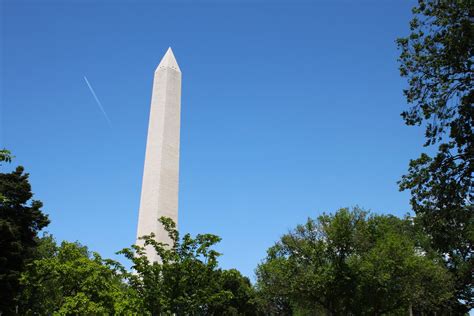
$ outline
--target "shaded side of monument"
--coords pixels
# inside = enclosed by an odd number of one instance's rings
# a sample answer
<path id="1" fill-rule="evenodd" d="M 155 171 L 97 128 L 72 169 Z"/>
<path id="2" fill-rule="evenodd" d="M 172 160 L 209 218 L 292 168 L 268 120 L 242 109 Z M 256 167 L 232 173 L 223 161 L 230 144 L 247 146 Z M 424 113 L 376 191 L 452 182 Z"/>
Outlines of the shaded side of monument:
<path id="1" fill-rule="evenodd" d="M 136 244 L 142 246 L 144 242 L 138 237 L 154 233 L 157 241 L 171 245 L 171 241 L 167 233 L 157 219 L 163 216 L 171 218 L 177 225 L 178 221 L 179 160 L 180 148 L 180 123 L 181 101 L 181 72 L 171 48 L 169 48 L 155 71 L 152 94 L 144 167 L 139 213 Z M 157 254 L 151 247 L 146 247 L 147 258 L 151 261 L 159 261 Z"/>

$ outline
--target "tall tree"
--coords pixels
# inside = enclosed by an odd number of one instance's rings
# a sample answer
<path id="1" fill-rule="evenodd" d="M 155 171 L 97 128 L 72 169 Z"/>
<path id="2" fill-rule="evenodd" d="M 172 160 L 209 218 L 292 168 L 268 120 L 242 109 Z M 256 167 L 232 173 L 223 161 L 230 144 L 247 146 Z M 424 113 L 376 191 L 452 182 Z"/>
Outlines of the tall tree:
<path id="1" fill-rule="evenodd" d="M 102 258 L 99 254 L 89 252 L 87 248 L 78 243 L 63 242 L 58 247 L 51 236 L 46 236 L 41 239 L 37 259 L 27 265 L 26 271 L 21 276 L 22 289 L 19 312 L 25 315 L 39 314 L 44 315 L 109 315 L 126 313 L 131 314 L 137 314 L 140 303 L 135 293 L 128 285 L 123 282 L 123 267 L 116 262 Z"/>
<path id="2" fill-rule="evenodd" d="M 220 254 L 211 248 L 220 241 L 220 237 L 210 234 L 200 234 L 193 238 L 189 233 L 181 238 L 172 219 L 161 217 L 160 222 L 168 233 L 173 244 L 169 245 L 156 241 L 153 234 L 141 237 L 145 242 L 143 247 L 135 245 L 119 251 L 132 261 L 134 273 L 128 273 L 128 283 L 137 293 L 143 303 L 142 314 L 160 315 L 164 314 L 187 315 L 212 315 L 216 314 L 231 315 L 238 313 L 245 314 L 249 309 L 251 294 L 245 286 L 249 284 L 233 271 L 224 272 L 219 269 L 217 259 Z M 145 253 L 145 247 L 153 247 L 160 259 L 158 262 L 150 262 Z"/>
<path id="3" fill-rule="evenodd" d="M 401 76 L 408 78 L 408 88 L 403 91 L 411 108 L 401 114 L 407 125 L 424 125 L 427 146 L 439 145 L 434 157 L 424 153 L 418 158 L 410 162 L 408 173 L 401 178 L 400 189 L 411 191 L 411 204 L 417 215 L 417 221 L 432 238 L 432 246 L 445 255 L 446 263 L 456 279 L 456 297 L 452 302 L 459 313 L 464 313 L 474 307 L 472 272 L 474 268 L 473 248 L 474 242 L 473 174 L 474 168 L 474 109 L 473 105 L 474 97 L 473 81 L 474 77 L 474 2 L 470 0 L 419 0 L 413 11 L 414 16 L 410 23 L 411 32 L 409 36 L 397 40 L 401 53 L 399 60 Z"/>
<path id="4" fill-rule="evenodd" d="M 269 249 L 267 258 L 257 269 L 257 287 L 266 304 L 269 313 L 276 315 L 313 315 L 317 314 L 326 315 L 387 315 L 406 314 L 411 305 L 418 312 L 432 312 L 441 310 L 445 301 L 451 297 L 450 278 L 444 267 L 439 263 L 439 259 L 428 251 L 422 251 L 423 240 L 418 237 L 411 220 L 388 216 L 370 215 L 359 209 L 352 210 L 342 209 L 332 215 L 322 215 L 317 220 L 311 219 L 282 237 L 278 243 Z"/>
<path id="5" fill-rule="evenodd" d="M 20 274 L 24 269 L 26 263 L 34 257 L 34 252 L 37 245 L 36 241 L 38 232 L 49 224 L 48 217 L 41 211 L 42 203 L 37 200 L 31 200 L 32 196 L 31 188 L 28 178 L 28 174 L 24 173 L 23 167 L 17 167 L 16 170 L 10 173 L 0 173 L 0 290 L 0 311 L 5 314 L 12 313 L 16 308 L 17 303 L 16 300 L 19 289 L 19 278 Z M 12 158 L 8 152 L 3 151 L 0 156 L 2 161 L 8 161 Z"/>

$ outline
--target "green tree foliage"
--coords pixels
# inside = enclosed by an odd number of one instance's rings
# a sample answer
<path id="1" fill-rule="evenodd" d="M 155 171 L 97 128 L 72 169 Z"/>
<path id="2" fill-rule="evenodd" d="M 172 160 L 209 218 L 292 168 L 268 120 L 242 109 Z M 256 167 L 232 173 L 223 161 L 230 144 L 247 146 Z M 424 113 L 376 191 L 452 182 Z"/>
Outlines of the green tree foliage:
<path id="1" fill-rule="evenodd" d="M 0 151 L 0 165 L 1 167 L 1 163 L 4 162 L 10 163 L 12 159 L 12 157 L 11 152 L 5 149 L 1 150 Z M 5 201 L 5 197 L 0 193 L 0 203 L 4 201 Z"/>
<path id="2" fill-rule="evenodd" d="M 212 311 L 212 315 L 260 315 L 258 302 L 255 291 L 247 277 L 242 276 L 240 272 L 235 269 L 229 270 L 218 270 L 218 281 L 220 290 L 229 292 L 232 294 L 230 299 L 224 304 L 220 306 L 213 306 Z"/>
<path id="3" fill-rule="evenodd" d="M 49 223 L 48 217 L 42 212 L 42 202 L 35 200 L 31 200 L 32 196 L 31 187 L 28 180 L 28 174 L 24 173 L 23 167 L 17 167 L 16 170 L 10 173 L 0 173 L 0 268 L 0 311 L 5 314 L 12 313 L 16 308 L 17 303 L 16 299 L 19 289 L 19 278 L 20 274 L 24 269 L 26 263 L 34 257 L 35 253 L 37 234 L 42 228 L 46 227 Z M 0 155 L 0 161 L 10 161 L 11 157 L 9 152 L 4 150 Z"/>
<path id="4" fill-rule="evenodd" d="M 9 150 L 5 149 L 1 150 L 0 151 L 0 163 L 3 162 L 11 162 L 12 158 L 11 152 Z"/>
<path id="5" fill-rule="evenodd" d="M 193 239 L 190 234 L 185 234 L 181 239 L 172 219 L 161 217 L 160 221 L 168 233 L 172 241 L 172 246 L 156 241 L 153 235 L 141 237 L 144 241 L 144 247 L 135 245 L 119 252 L 133 262 L 133 273 L 128 273 L 128 283 L 137 292 L 142 304 L 141 314 L 160 315 L 164 314 L 187 315 L 223 315 L 252 314 L 251 302 L 252 290 L 248 281 L 235 271 L 220 271 L 217 259 L 220 254 L 211 248 L 220 241 L 220 237 L 210 234 L 199 234 Z M 160 262 L 150 262 L 145 255 L 145 247 L 152 247 L 160 257 Z"/>
<path id="6" fill-rule="evenodd" d="M 152 245 L 160 255 L 161 261 L 150 263 L 145 255 L 144 248 L 135 245 L 120 252 L 133 262 L 133 272 L 128 271 L 116 261 L 102 259 L 99 254 L 89 252 L 88 248 L 77 243 L 62 242 L 58 247 L 52 237 L 47 235 L 40 239 L 36 253 L 36 260 L 28 264 L 26 270 L 21 277 L 22 293 L 19 300 L 19 313 L 27 315 L 39 314 L 44 315 L 213 315 L 257 315 L 257 305 L 254 291 L 248 278 L 244 277 L 236 270 L 222 270 L 217 268 L 217 259 L 218 253 L 210 248 L 220 239 L 213 235 L 199 235 L 194 238 L 186 234 L 181 241 L 173 223 L 170 219 L 163 218 L 162 222 L 173 237 L 174 245 L 172 247 L 156 242 L 152 235 L 144 237 L 146 246 Z"/>
<path id="7" fill-rule="evenodd" d="M 305 225 L 298 225 L 296 229 L 283 236 L 279 242 L 269 249 L 267 258 L 257 269 L 257 287 L 268 312 L 275 315 L 370 315 L 389 315 L 406 314 L 411 305 L 415 311 L 426 312 L 434 312 L 442 309 L 444 304 L 451 296 L 451 279 L 437 256 L 421 248 L 424 241 L 415 230 L 412 221 L 408 219 L 399 219 L 392 216 L 370 215 L 357 208 L 351 211 L 343 208 L 333 215 L 322 215 L 317 220 L 309 219 Z"/>
<path id="8" fill-rule="evenodd" d="M 130 313 L 136 311 L 136 306 L 139 305 L 133 293 L 123 281 L 123 269 L 121 265 L 111 260 L 104 260 L 98 253 L 90 253 L 87 248 L 78 243 L 62 242 L 60 246 L 56 244 L 51 236 L 46 236 L 41 240 L 38 253 L 40 257 L 28 265 L 26 272 L 22 273 L 21 282 L 23 291 L 20 300 L 20 313 L 27 315 L 39 314 L 44 315 L 107 315 L 120 314 L 125 311 Z"/>
<path id="9" fill-rule="evenodd" d="M 426 129 L 426 146 L 438 144 L 438 152 L 432 157 L 425 153 L 410 162 L 408 174 L 403 177 L 400 183 L 401 190 L 411 190 L 411 205 L 417 216 L 417 220 L 431 237 L 433 246 L 445 256 L 447 265 L 455 276 L 457 294 L 452 303 L 457 306 L 461 302 L 465 306 L 459 306 L 458 313 L 464 313 L 474 306 L 472 276 L 473 269 L 474 211 L 472 204 L 473 195 L 474 141 L 473 127 L 474 123 L 473 55 L 474 51 L 474 4 L 472 0 L 419 0 L 417 6 L 413 9 L 414 17 L 410 23 L 411 35 L 397 40 L 401 53 L 399 60 L 401 75 L 408 79 L 409 86 L 404 92 L 411 107 L 401 114 L 407 125 L 423 125 Z"/>

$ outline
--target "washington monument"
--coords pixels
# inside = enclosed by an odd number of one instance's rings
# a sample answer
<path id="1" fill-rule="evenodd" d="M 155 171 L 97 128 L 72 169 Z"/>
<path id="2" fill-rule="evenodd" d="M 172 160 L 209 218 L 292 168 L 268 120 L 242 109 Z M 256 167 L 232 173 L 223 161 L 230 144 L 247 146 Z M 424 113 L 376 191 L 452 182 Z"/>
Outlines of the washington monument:
<path id="1" fill-rule="evenodd" d="M 146 149 L 138 222 L 137 235 L 137 245 L 143 245 L 143 241 L 139 240 L 138 237 L 154 233 L 157 241 L 171 244 L 167 233 L 158 221 L 160 217 L 165 216 L 171 218 L 177 225 L 178 217 L 179 162 L 180 142 L 180 118 L 181 96 L 181 72 L 171 48 L 169 48 L 155 71 L 152 93 Z M 147 247 L 146 254 L 150 262 L 160 260 L 152 247 Z"/>

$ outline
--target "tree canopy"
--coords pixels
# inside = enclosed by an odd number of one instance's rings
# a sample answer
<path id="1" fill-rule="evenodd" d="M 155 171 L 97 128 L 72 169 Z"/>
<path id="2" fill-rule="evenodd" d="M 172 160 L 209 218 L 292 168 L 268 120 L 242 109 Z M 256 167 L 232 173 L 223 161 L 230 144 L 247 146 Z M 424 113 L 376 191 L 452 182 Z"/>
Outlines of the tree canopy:
<path id="1" fill-rule="evenodd" d="M 173 244 L 169 245 L 156 241 L 153 235 L 140 237 L 145 241 L 143 246 L 134 245 L 121 251 L 133 264 L 133 272 L 127 274 L 128 283 L 135 290 L 142 302 L 141 312 L 153 315 L 167 314 L 186 315 L 213 315 L 240 314 L 253 315 L 252 301 L 253 293 L 249 280 L 242 277 L 236 270 L 225 271 L 219 270 L 217 258 L 221 255 L 212 247 L 220 241 L 220 237 L 210 234 L 200 234 L 193 238 L 190 234 L 186 234 L 181 238 L 172 219 L 162 217 L 160 221 L 168 233 Z M 160 259 L 158 262 L 151 262 L 146 258 L 145 247 L 153 247 Z"/>
<path id="2" fill-rule="evenodd" d="M 105 260 L 97 253 L 90 253 L 86 247 L 78 243 L 63 242 L 58 247 L 51 236 L 44 236 L 40 242 L 39 258 L 28 265 L 21 278 L 22 292 L 20 299 L 20 313 L 27 315 L 39 314 L 44 315 L 77 315 L 120 314 L 125 311 L 134 312 L 136 304 L 132 293 L 124 282 L 121 265 L 111 260 Z"/>
<path id="3" fill-rule="evenodd" d="M 274 315 L 286 314 L 359 315 L 404 314 L 412 307 L 417 311 L 430 312 L 441 310 L 444 304 L 451 296 L 451 280 L 439 257 L 421 248 L 423 241 L 415 230 L 411 218 L 399 219 L 393 216 L 371 215 L 360 209 L 356 208 L 352 210 L 342 208 L 333 215 L 322 215 L 315 220 L 310 218 L 304 225 L 299 225 L 268 250 L 267 258 L 257 269 L 257 288 L 263 298 L 267 309 Z"/>
<path id="4" fill-rule="evenodd" d="M 0 311 L 4 313 L 10 313 L 16 309 L 17 303 L 16 299 L 19 292 L 19 278 L 22 271 L 24 271 L 25 264 L 34 258 L 37 244 L 37 233 L 49 224 L 49 219 L 42 211 L 43 202 L 36 200 L 32 200 L 33 195 L 28 178 L 28 174 L 24 172 L 23 167 L 17 167 L 12 173 L 0 173 L 0 288 Z M 10 154 L 3 151 L 0 161 L 10 161 Z"/>
<path id="5" fill-rule="evenodd" d="M 400 189 L 411 191 L 411 204 L 417 216 L 417 222 L 432 237 L 432 246 L 445 255 L 446 264 L 455 276 L 457 294 L 452 303 L 459 306 L 458 312 L 463 313 L 474 307 L 474 300 L 472 283 L 474 235 L 473 181 L 474 161 L 474 136 L 473 132 L 474 120 L 473 58 L 474 54 L 474 8 L 472 0 L 419 0 L 417 5 L 413 10 L 414 16 L 410 24 L 411 33 L 406 37 L 397 40 L 401 53 L 399 60 L 401 76 L 408 78 L 408 87 L 404 92 L 410 108 L 401 114 L 407 125 L 424 125 L 426 138 L 425 147 L 438 144 L 438 149 L 434 156 L 425 153 L 410 162 L 408 173 L 404 175 L 400 183 Z"/>

